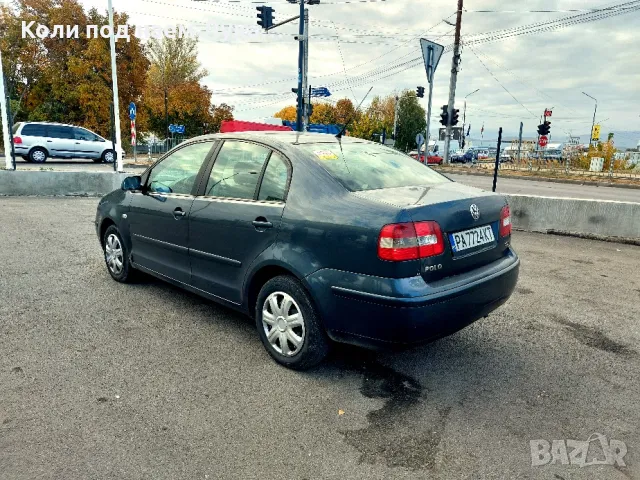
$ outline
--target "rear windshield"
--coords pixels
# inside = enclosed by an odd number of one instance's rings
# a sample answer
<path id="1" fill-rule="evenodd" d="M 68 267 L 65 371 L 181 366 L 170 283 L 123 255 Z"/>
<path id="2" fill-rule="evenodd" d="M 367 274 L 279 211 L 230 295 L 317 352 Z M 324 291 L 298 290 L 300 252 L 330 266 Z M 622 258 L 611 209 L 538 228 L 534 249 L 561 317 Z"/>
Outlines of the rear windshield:
<path id="1" fill-rule="evenodd" d="M 449 180 L 405 154 L 384 146 L 370 143 L 342 143 L 342 153 L 338 143 L 320 143 L 318 144 L 302 144 L 298 146 L 312 154 L 317 161 L 335 178 L 343 184 L 349 191 L 359 191 L 409 186 L 431 185 L 450 181 Z"/>

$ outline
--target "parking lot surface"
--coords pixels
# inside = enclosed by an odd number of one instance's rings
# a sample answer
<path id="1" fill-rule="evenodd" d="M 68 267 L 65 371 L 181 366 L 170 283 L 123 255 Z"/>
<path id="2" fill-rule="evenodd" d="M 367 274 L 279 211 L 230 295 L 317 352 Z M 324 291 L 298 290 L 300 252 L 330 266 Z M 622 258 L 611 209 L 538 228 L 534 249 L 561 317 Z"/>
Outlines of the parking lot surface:
<path id="1" fill-rule="evenodd" d="M 353 348 L 337 348 L 326 363 L 311 372 L 292 372 L 275 364 L 263 348 L 250 319 L 149 277 L 134 285 L 122 285 L 110 280 L 93 227 L 97 199 L 59 198 L 0 198 L 0 478 L 5 479 L 464 479 L 640 479 L 640 247 L 516 232 L 512 241 L 522 260 L 520 282 L 507 305 L 461 332 L 431 344 L 403 352 L 374 354 Z M 629 448 L 622 465 L 532 465 L 531 440 L 586 441 L 596 433 L 623 442 Z M 596 442 L 590 442 L 589 459 L 604 457 Z"/>

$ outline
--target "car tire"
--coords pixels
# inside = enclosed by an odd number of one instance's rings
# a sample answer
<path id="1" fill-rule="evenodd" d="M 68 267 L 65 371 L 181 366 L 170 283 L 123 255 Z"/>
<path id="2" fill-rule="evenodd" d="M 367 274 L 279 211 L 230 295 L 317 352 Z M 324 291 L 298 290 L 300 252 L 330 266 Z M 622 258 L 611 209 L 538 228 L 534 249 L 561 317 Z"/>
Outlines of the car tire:
<path id="1" fill-rule="evenodd" d="M 30 162 L 35 163 L 44 163 L 47 159 L 48 153 L 44 148 L 40 147 L 36 147 L 29 151 L 28 157 Z"/>
<path id="2" fill-rule="evenodd" d="M 282 275 L 273 278 L 265 283 L 259 293 L 256 305 L 255 317 L 257 330 L 263 345 L 274 360 L 282 365 L 295 370 L 305 370 L 313 367 L 322 362 L 329 352 L 329 340 L 313 305 L 310 295 L 298 280 L 290 276 Z"/>
<path id="3" fill-rule="evenodd" d="M 30 163 L 31 161 L 28 155 L 21 155 L 21 158 L 26 162 Z"/>
<path id="4" fill-rule="evenodd" d="M 122 283 L 129 283 L 134 280 L 137 272 L 133 268 L 130 262 L 128 250 L 116 225 L 111 225 L 106 230 L 103 236 L 102 241 L 104 257 L 108 272 L 115 281 Z"/>
<path id="5" fill-rule="evenodd" d="M 104 163 L 113 163 L 115 159 L 115 151 L 112 149 L 107 149 L 102 153 L 101 158 L 100 160 Z"/>

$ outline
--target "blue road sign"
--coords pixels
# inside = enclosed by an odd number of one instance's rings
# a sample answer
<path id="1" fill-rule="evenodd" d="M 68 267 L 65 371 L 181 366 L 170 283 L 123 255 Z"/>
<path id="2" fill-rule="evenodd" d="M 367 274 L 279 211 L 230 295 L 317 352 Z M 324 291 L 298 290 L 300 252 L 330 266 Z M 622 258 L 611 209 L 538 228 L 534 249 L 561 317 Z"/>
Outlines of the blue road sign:
<path id="1" fill-rule="evenodd" d="M 136 106 L 134 102 L 130 102 L 129 107 L 129 114 L 130 120 L 135 120 L 136 116 L 136 110 L 137 112 Z"/>
<path id="2" fill-rule="evenodd" d="M 311 91 L 311 96 L 316 97 L 327 97 L 331 95 L 330 91 L 325 87 L 319 87 L 317 88 L 312 88 Z"/>
<path id="3" fill-rule="evenodd" d="M 184 134 L 185 132 L 185 126 L 183 125 L 170 124 L 169 127 L 169 132 L 172 133 Z"/>
<path id="4" fill-rule="evenodd" d="M 170 124 L 169 127 L 169 132 L 172 133 L 176 133 L 176 125 L 172 124 Z"/>

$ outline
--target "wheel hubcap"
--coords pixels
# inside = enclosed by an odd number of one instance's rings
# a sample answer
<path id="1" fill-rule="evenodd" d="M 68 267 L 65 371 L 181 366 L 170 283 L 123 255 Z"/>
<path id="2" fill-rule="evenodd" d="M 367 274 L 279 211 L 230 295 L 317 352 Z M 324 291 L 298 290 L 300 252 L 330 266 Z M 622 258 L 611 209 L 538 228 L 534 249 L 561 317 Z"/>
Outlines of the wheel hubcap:
<path id="1" fill-rule="evenodd" d="M 39 162 L 43 161 L 45 157 L 44 153 L 40 151 L 35 151 L 37 152 L 33 152 L 32 157 L 35 162 Z"/>
<path id="2" fill-rule="evenodd" d="M 105 161 L 108 163 L 112 163 L 114 159 L 114 156 L 112 152 L 109 152 L 105 154 Z"/>
<path id="3" fill-rule="evenodd" d="M 305 337 L 305 328 L 303 316 L 295 300 L 289 294 L 282 292 L 274 292 L 268 296 L 264 303 L 262 311 L 262 322 L 264 331 L 271 347 L 277 352 L 286 356 L 293 356 L 299 352 L 303 345 Z"/>
<path id="4" fill-rule="evenodd" d="M 106 262 L 110 271 L 115 275 L 119 275 L 123 269 L 123 250 L 119 238 L 114 234 L 110 234 L 107 238 L 105 244 L 105 254 Z"/>

